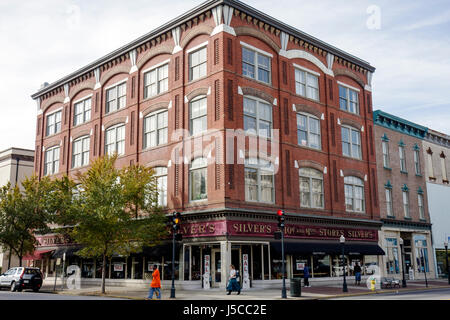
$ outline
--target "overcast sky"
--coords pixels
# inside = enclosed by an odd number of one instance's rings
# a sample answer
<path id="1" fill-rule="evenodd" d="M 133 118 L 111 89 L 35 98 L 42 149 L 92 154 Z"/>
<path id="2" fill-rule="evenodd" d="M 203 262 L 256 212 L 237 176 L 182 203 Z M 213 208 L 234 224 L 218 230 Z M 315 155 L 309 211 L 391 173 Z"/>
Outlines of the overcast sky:
<path id="1" fill-rule="evenodd" d="M 373 103 L 374 107 L 445 133 L 450 134 L 450 4 L 448 0 L 415 1 L 411 0 L 382 1 L 348 0 L 276 0 L 245 0 L 247 4 L 313 36 L 371 63 L 377 69 L 373 78 Z M 201 3 L 202 0 L 30 0 L 0 0 L 0 97 L 0 151 L 13 146 L 34 149 L 36 120 L 36 103 L 31 98 L 43 82 L 51 83 L 139 37 Z"/>

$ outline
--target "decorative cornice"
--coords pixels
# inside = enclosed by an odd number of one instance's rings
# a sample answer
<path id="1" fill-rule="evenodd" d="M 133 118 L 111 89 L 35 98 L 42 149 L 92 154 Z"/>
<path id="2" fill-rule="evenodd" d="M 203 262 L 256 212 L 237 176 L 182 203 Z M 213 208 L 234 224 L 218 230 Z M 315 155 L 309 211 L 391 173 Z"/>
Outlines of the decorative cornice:
<path id="1" fill-rule="evenodd" d="M 377 125 L 382 126 L 391 130 L 396 131 L 400 133 L 409 135 L 419 139 L 424 139 L 427 132 L 428 132 L 428 128 L 419 125 L 406 120 L 387 113 L 380 110 L 373 111 L 374 120 L 374 124 Z"/>
<path id="2" fill-rule="evenodd" d="M 211 17 L 213 9 L 220 5 L 228 10 L 223 12 L 226 27 L 231 21 L 232 16 L 237 16 L 250 22 L 260 28 L 263 28 L 278 37 L 283 31 L 291 42 L 323 56 L 331 53 L 334 57 L 334 62 L 361 73 L 365 74 L 374 72 L 375 68 L 365 61 L 332 46 L 280 21 L 237 0 L 209 0 L 141 37 L 131 42 L 84 67 L 40 89 L 30 97 L 34 99 L 41 97 L 47 98 L 61 91 L 61 86 L 68 83 L 74 85 L 89 78 L 94 76 L 94 70 L 99 69 L 103 71 L 130 58 L 130 52 L 136 49 L 138 54 L 150 47 L 156 46 L 172 37 L 172 30 L 180 27 L 183 32 L 187 29 L 195 26 L 206 19 Z M 96 89 L 97 89 L 99 81 L 96 81 Z M 278 48 L 280 47 L 274 42 Z"/>

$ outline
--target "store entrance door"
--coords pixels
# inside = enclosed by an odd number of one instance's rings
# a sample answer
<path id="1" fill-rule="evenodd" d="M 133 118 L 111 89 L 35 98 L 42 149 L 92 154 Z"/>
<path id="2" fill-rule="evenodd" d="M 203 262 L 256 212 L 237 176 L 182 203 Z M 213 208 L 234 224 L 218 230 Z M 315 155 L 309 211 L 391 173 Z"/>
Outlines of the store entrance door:
<path id="1" fill-rule="evenodd" d="M 221 261 L 221 254 L 220 249 L 212 249 L 211 252 L 211 278 L 212 280 L 211 287 L 219 287 L 219 286 L 221 282 L 221 274 L 222 270 Z"/>

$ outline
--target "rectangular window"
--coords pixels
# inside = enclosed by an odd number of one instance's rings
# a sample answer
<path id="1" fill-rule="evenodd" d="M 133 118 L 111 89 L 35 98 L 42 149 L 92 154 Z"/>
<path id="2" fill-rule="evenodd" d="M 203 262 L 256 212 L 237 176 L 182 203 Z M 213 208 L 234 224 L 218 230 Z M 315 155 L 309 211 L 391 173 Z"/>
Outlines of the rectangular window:
<path id="1" fill-rule="evenodd" d="M 106 130 L 105 139 L 105 154 L 110 155 L 116 153 L 119 155 L 125 154 L 125 127 L 124 123 L 119 125 L 115 126 Z"/>
<path id="2" fill-rule="evenodd" d="M 120 109 L 125 107 L 126 105 L 126 82 L 121 84 L 120 84 L 106 90 L 106 113 L 109 113 Z"/>
<path id="3" fill-rule="evenodd" d="M 61 125 L 62 111 L 58 111 L 51 114 L 47 116 L 46 127 L 46 136 L 52 135 L 57 133 L 61 131 Z"/>
<path id="4" fill-rule="evenodd" d="M 45 151 L 45 156 L 44 175 L 50 175 L 58 173 L 59 169 L 59 163 L 60 147 L 54 147 Z"/>
<path id="5" fill-rule="evenodd" d="M 382 141 L 382 145 L 383 161 L 383 166 L 386 168 L 390 168 L 389 157 L 389 145 L 387 141 Z"/>
<path id="6" fill-rule="evenodd" d="M 201 98 L 190 102 L 190 131 L 191 135 L 196 135 L 206 131 L 207 129 L 207 100 L 206 96 Z"/>
<path id="7" fill-rule="evenodd" d="M 405 150 L 404 146 L 399 146 L 399 152 L 400 166 L 400 170 L 403 172 L 407 172 L 406 163 L 405 154 Z"/>
<path id="8" fill-rule="evenodd" d="M 73 143 L 72 160 L 72 168 L 80 167 L 83 166 L 88 165 L 89 161 L 90 138 L 88 135 L 87 137 L 83 137 L 76 140 L 75 139 Z"/>
<path id="9" fill-rule="evenodd" d="M 207 162 L 205 158 L 198 158 L 191 162 L 190 171 L 190 201 L 204 200 L 208 199 L 207 198 Z"/>
<path id="10" fill-rule="evenodd" d="M 410 217 L 409 204 L 409 195 L 408 191 L 403 191 L 402 194 L 403 198 L 403 202 L 404 216 L 408 218 Z"/>
<path id="11" fill-rule="evenodd" d="M 155 170 L 155 176 L 157 181 L 158 199 L 158 205 L 163 207 L 167 206 L 167 168 L 165 167 L 156 167 Z"/>
<path id="12" fill-rule="evenodd" d="M 355 212 L 361 212 L 359 213 L 365 212 L 364 189 L 364 184 L 363 180 L 357 177 L 352 176 L 344 177 L 344 185 L 345 199 L 346 211 Z"/>
<path id="13" fill-rule="evenodd" d="M 423 194 L 418 194 L 418 203 L 419 213 L 420 219 L 425 219 L 424 204 Z"/>
<path id="14" fill-rule="evenodd" d="M 350 88 L 340 85 L 339 86 L 339 93 L 340 109 L 343 110 L 347 111 L 352 113 L 359 114 L 359 96 L 358 92 Z"/>
<path id="15" fill-rule="evenodd" d="M 434 178 L 434 171 L 433 166 L 432 155 L 431 153 L 427 153 L 428 156 L 427 157 L 429 172 L 429 177 Z"/>
<path id="16" fill-rule="evenodd" d="M 342 149 L 343 155 L 354 158 L 359 159 L 361 159 L 361 142 L 360 133 L 359 131 L 349 127 L 346 127 L 342 126 L 341 135 L 342 133 Z"/>
<path id="17" fill-rule="evenodd" d="M 160 94 L 164 92 L 168 91 L 168 64 L 165 64 L 147 72 L 144 75 L 144 99 Z"/>
<path id="18" fill-rule="evenodd" d="M 425 272 L 429 272 L 429 264 L 428 257 L 427 242 L 426 237 L 423 235 L 415 235 L 414 238 L 415 253 L 416 259 L 416 268 L 417 272 L 421 273 Z"/>
<path id="19" fill-rule="evenodd" d="M 295 69 L 295 79 L 296 93 L 299 95 L 315 100 L 319 101 L 319 91 L 318 76 L 299 69 Z"/>
<path id="20" fill-rule="evenodd" d="M 298 140 L 298 144 L 302 146 L 306 146 L 317 149 L 321 149 L 320 123 L 320 120 L 317 118 L 309 115 L 303 114 L 297 114 L 297 126 Z"/>
<path id="21" fill-rule="evenodd" d="M 91 117 L 91 98 L 89 98 L 82 101 L 78 102 L 74 104 L 74 118 L 73 125 L 76 126 L 78 125 L 89 121 Z"/>
<path id="22" fill-rule="evenodd" d="M 442 175 L 442 179 L 446 181 L 448 180 L 447 176 L 447 172 L 445 160 L 446 158 L 441 156 L 441 165 Z"/>
<path id="23" fill-rule="evenodd" d="M 192 81 L 203 77 L 206 76 L 207 72 L 207 49 L 208 48 L 204 47 L 200 49 L 191 53 L 189 53 L 189 81 Z"/>
<path id="24" fill-rule="evenodd" d="M 163 111 L 155 112 L 145 117 L 144 122 L 144 148 L 155 147 L 155 146 L 167 143 L 168 139 L 168 110 Z"/>
<path id="25" fill-rule="evenodd" d="M 274 203 L 274 176 L 273 167 L 271 163 L 261 159 L 257 159 L 251 158 L 245 160 L 245 193 L 246 201 L 257 201 L 267 203 Z"/>
<path id="26" fill-rule="evenodd" d="M 385 191 L 386 198 L 386 202 L 387 216 L 394 216 L 393 207 L 392 195 L 392 191 L 390 188 L 386 188 Z"/>
<path id="27" fill-rule="evenodd" d="M 272 107 L 268 104 L 258 100 L 251 99 L 247 97 L 244 97 L 243 112 L 244 110 L 244 130 L 248 133 L 252 134 L 256 134 L 263 137 L 271 138 L 272 120 Z"/>
<path id="28" fill-rule="evenodd" d="M 261 53 L 252 50 L 242 46 L 242 72 L 244 76 L 269 84 L 271 83 L 271 58 Z"/>
<path id="29" fill-rule="evenodd" d="M 324 204 L 323 197 L 324 199 L 323 190 L 323 176 L 322 172 L 312 168 L 299 168 L 300 182 L 300 203 L 301 207 L 310 208 L 323 208 Z"/>
<path id="30" fill-rule="evenodd" d="M 415 173 L 417 175 L 421 175 L 420 160 L 420 154 L 419 150 L 414 150 L 414 157 Z"/>

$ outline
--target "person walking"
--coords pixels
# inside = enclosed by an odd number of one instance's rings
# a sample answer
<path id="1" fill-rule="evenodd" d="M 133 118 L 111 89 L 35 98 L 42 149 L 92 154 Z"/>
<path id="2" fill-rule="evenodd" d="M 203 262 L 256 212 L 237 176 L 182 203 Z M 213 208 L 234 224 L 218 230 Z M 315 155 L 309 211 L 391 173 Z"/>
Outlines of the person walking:
<path id="1" fill-rule="evenodd" d="M 229 280 L 227 288 L 228 293 L 226 294 L 229 295 L 230 295 L 232 291 L 237 291 L 237 295 L 239 295 L 241 290 L 239 283 L 237 281 L 237 272 L 235 269 L 234 265 L 230 265 L 230 273 Z"/>
<path id="2" fill-rule="evenodd" d="M 160 274 L 157 266 L 156 263 L 153 267 L 152 280 L 150 287 L 149 294 L 147 299 L 153 299 L 153 294 L 156 293 L 156 296 L 160 301 L 161 297 L 161 289 Z"/>
<path id="3" fill-rule="evenodd" d="M 310 275 L 309 268 L 307 264 L 305 264 L 303 272 L 304 276 L 304 287 L 310 287 L 309 280 Z"/>
<path id="4" fill-rule="evenodd" d="M 357 262 L 354 268 L 355 278 L 355 285 L 360 285 L 361 279 L 361 268 Z"/>

